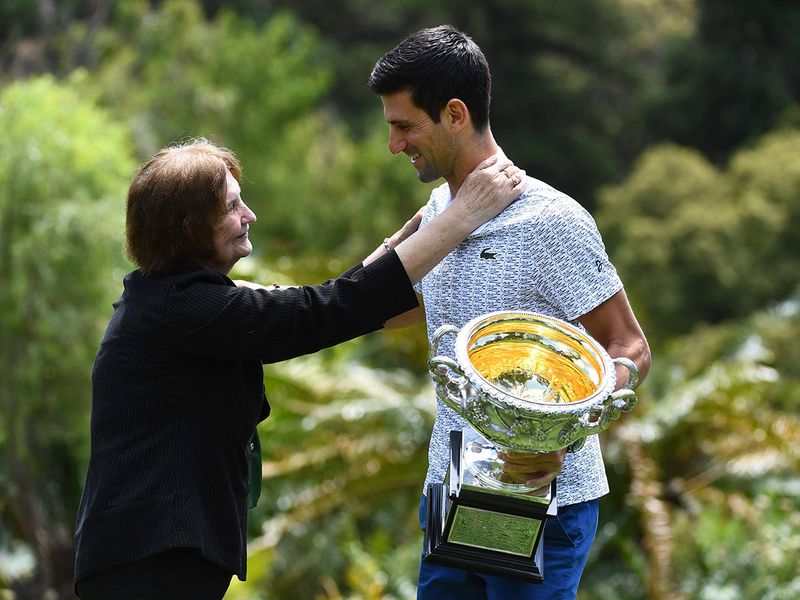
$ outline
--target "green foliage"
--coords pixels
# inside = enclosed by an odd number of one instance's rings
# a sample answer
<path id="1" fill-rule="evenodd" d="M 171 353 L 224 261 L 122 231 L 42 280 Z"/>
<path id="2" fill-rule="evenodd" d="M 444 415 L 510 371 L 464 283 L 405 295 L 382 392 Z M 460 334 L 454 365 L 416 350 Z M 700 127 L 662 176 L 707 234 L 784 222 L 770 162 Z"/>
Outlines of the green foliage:
<path id="1" fill-rule="evenodd" d="M 796 293 L 799 249 L 800 132 L 773 126 L 798 126 L 797 7 L 784 2 L 592 0 L 560 4 L 543 0 L 495 0 L 467 5 L 449 0 L 388 2 L 296 0 L 261 3 L 206 0 L 28 3 L 13 0 L 0 5 L 0 74 L 0 342 L 0 518 L 0 550 L 23 548 L 35 560 L 29 578 L 13 578 L 0 553 L 0 588 L 13 585 L 19 597 L 71 596 L 71 536 L 87 450 L 91 361 L 126 264 L 121 252 L 124 189 L 135 164 L 173 140 L 204 135 L 234 148 L 245 167 L 244 196 L 260 218 L 251 231 L 258 255 L 236 266 L 240 274 L 265 282 L 315 283 L 357 262 L 415 211 L 429 195 L 403 157 L 389 155 L 380 104 L 364 83 L 374 61 L 413 29 L 450 22 L 472 34 L 488 56 L 494 75 L 492 127 L 504 149 L 527 171 L 569 192 L 592 209 L 597 186 L 604 183 L 597 220 L 655 350 L 655 364 L 636 411 L 604 436 L 612 493 L 603 500 L 602 521 L 579 598 L 795 598 L 800 592 L 794 559 L 798 550 L 798 397 L 800 393 L 800 334 Z M 327 599 L 412 598 L 420 543 L 416 516 L 434 400 L 424 370 L 425 337 L 419 330 L 376 334 L 314 356 L 268 368 L 265 382 L 274 413 L 262 426 L 265 456 L 263 500 L 250 515 L 249 581 L 233 584 L 228 596 L 247 600 L 290 597 Z M 14 77 L 42 70 L 69 73 L 86 66 L 64 80 Z"/>
<path id="2" fill-rule="evenodd" d="M 668 140 L 696 148 L 715 162 L 724 160 L 739 146 L 775 128 L 785 112 L 798 102 L 800 71 L 796 58 L 800 50 L 800 42 L 795 34 L 800 24 L 800 7 L 795 3 L 776 0 L 754 3 L 743 0 L 698 0 L 698 24 L 693 35 L 674 39 L 665 60 L 663 82 L 652 91 L 644 109 L 647 130 L 653 140 Z"/>
<path id="3" fill-rule="evenodd" d="M 640 313 L 646 329 L 657 341 L 689 330 L 700 323 L 714 323 L 741 316 L 787 296 L 795 288 L 800 272 L 800 236 L 793 224 L 799 216 L 795 194 L 800 187 L 800 132 L 788 130 L 766 136 L 751 148 L 740 151 L 732 158 L 729 170 L 720 172 L 695 151 L 668 145 L 648 150 L 637 162 L 629 179 L 620 185 L 607 188 L 601 193 L 597 220 L 606 237 L 609 251 Z"/>
<path id="4" fill-rule="evenodd" d="M 121 239 L 125 186 L 131 170 L 130 146 L 126 133 L 95 106 L 81 98 L 70 83 L 59 84 L 47 77 L 12 84 L 0 93 L 0 217 L 0 361 L 5 366 L 0 383 L 0 411 L 4 416 L 3 434 L 0 438 L 0 478 L 4 483 L 0 506 L 4 522 L 9 522 L 12 538 L 30 545 L 43 570 L 42 586 L 52 585 L 52 570 L 65 568 L 61 554 L 71 551 L 71 526 L 77 506 L 88 444 L 87 430 L 90 401 L 90 366 L 117 287 L 122 265 Z"/>
<path id="5" fill-rule="evenodd" d="M 100 41 L 100 60 L 94 81 L 103 94 L 101 100 L 130 121 L 144 155 L 150 154 L 168 142 L 199 135 L 220 139 L 239 152 L 267 154 L 279 151 L 269 140 L 280 140 L 287 126 L 302 118 L 314 105 L 327 85 L 328 73 L 313 57 L 315 35 L 288 14 L 279 15 L 261 27 L 224 10 L 212 21 L 206 21 L 197 3 L 190 0 L 178 0 L 166 4 L 157 12 L 140 3 L 122 3 L 116 18 L 129 27 L 106 29 Z"/>
<path id="6" fill-rule="evenodd" d="M 796 225 L 800 220 L 800 203 L 797 196 L 800 191 L 800 129 L 776 131 L 764 136 L 752 147 L 741 150 L 732 157 L 729 169 L 729 179 L 734 192 L 741 200 L 742 224 L 738 231 L 741 246 L 747 249 L 751 262 L 748 277 L 748 293 L 758 298 L 779 300 L 788 296 L 800 280 L 800 232 Z"/>
<path id="7" fill-rule="evenodd" d="M 687 336 L 675 338 L 658 358 L 635 414 L 608 432 L 605 454 L 615 494 L 604 500 L 606 525 L 602 526 L 584 580 L 584 598 L 656 598 L 793 598 L 799 585 L 794 558 L 800 538 L 800 481 L 797 476 L 800 459 L 800 420 L 795 409 L 800 380 L 780 355 L 785 346 L 780 340 L 800 336 L 800 314 L 796 298 L 779 307 L 734 323 L 703 328 Z M 653 595 L 653 580 L 666 573 L 672 577 L 661 584 L 672 588 L 668 595 Z M 659 555 L 646 545 L 655 535 L 667 553 Z M 648 553 L 637 559 L 638 546 L 631 542 L 642 539 Z M 786 333 L 777 342 L 773 332 L 780 330 Z M 669 527 L 660 533 L 658 522 L 663 520 Z"/>
<path id="8" fill-rule="evenodd" d="M 713 319 L 729 305 L 730 284 L 724 285 L 730 247 L 736 244 L 730 221 L 736 216 L 727 201 L 727 192 L 721 175 L 696 152 L 676 147 L 665 146 L 647 151 L 637 162 L 629 179 L 619 186 L 605 190 L 600 197 L 601 206 L 596 216 L 600 229 L 604 232 L 609 252 L 619 271 L 649 333 L 680 333 L 705 318 Z"/>

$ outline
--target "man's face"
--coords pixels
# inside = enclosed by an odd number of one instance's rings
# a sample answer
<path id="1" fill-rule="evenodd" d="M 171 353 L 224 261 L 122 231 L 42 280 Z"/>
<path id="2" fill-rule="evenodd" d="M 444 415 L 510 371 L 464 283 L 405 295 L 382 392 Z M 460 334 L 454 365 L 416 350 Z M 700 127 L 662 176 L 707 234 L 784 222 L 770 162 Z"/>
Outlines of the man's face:
<path id="1" fill-rule="evenodd" d="M 447 128 L 444 119 L 436 124 L 425 111 L 415 105 L 411 98 L 411 92 L 406 90 L 381 97 L 385 118 L 390 127 L 388 146 L 390 153 L 397 154 L 402 152 L 411 157 L 411 163 L 417 171 L 419 180 L 424 183 L 433 182 L 441 177 L 448 178 L 453 172 L 457 154 L 456 140 Z"/>

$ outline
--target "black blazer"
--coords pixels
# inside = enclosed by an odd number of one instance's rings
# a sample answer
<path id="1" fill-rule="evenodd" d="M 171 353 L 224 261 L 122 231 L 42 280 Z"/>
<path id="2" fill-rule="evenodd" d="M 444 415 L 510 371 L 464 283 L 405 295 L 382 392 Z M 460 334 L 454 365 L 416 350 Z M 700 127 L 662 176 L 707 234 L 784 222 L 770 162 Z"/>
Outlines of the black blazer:
<path id="1" fill-rule="evenodd" d="M 388 318 L 417 306 L 416 296 L 396 253 L 392 252 L 365 267 L 360 264 L 335 280 L 319 285 L 276 291 L 237 288 L 228 277 L 194 266 L 158 276 L 132 272 L 125 277 L 123 288 L 94 363 L 90 460 L 77 520 L 75 581 L 115 565 L 138 560 L 169 548 L 198 548 L 206 558 L 244 579 L 246 574 L 246 501 L 250 455 L 248 444 L 258 422 L 266 418 L 270 410 L 264 393 L 262 363 L 281 361 L 327 347 L 380 328 Z"/>

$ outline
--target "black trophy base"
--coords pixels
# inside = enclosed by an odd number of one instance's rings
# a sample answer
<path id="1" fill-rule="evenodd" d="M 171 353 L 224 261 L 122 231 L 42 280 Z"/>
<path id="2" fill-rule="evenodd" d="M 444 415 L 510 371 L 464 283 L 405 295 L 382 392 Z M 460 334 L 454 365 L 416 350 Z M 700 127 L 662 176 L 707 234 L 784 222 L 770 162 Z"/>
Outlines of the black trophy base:
<path id="1" fill-rule="evenodd" d="M 511 578 L 539 584 L 543 581 L 543 544 L 538 542 L 532 556 L 518 556 L 492 550 L 450 542 L 446 539 L 448 528 L 447 520 L 452 508 L 447 485 L 440 483 L 429 485 L 427 497 L 427 523 L 424 535 L 424 560 L 431 563 Z"/>
<path id="2" fill-rule="evenodd" d="M 450 434 L 450 466 L 444 483 L 430 485 L 428 490 L 427 519 L 424 541 L 424 559 L 428 562 L 537 583 L 543 582 L 543 532 L 547 519 L 557 515 L 556 482 L 552 482 L 548 493 L 541 497 L 484 486 L 474 475 L 466 464 L 465 456 L 484 448 L 487 440 L 472 430 L 452 430 Z"/>

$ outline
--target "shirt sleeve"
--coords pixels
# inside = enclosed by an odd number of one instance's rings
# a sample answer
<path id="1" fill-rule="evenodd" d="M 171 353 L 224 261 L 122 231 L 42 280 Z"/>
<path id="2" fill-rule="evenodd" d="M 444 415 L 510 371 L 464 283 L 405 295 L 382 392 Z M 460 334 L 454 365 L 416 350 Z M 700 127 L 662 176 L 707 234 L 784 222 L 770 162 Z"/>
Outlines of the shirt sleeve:
<path id="1" fill-rule="evenodd" d="M 281 290 L 257 290 L 235 287 L 229 279 L 213 274 L 206 275 L 195 273 L 186 280 L 175 284 L 168 296 L 167 305 L 176 340 L 184 352 L 197 356 L 215 356 L 232 359 L 258 359 L 265 363 L 276 362 L 317 351 L 381 328 L 386 320 L 419 305 L 409 279 L 396 252 L 390 252 L 366 266 L 359 265 L 337 278 L 316 286 L 302 286 Z"/>
<path id="2" fill-rule="evenodd" d="M 529 231 L 531 236 L 528 246 L 533 254 L 535 283 L 544 297 L 548 299 L 567 320 L 573 321 L 596 307 L 622 288 L 622 283 L 613 265 L 608 258 L 602 239 L 593 218 L 583 207 L 571 198 L 565 196 L 553 200 L 543 211 L 540 219 L 535 220 Z"/>

